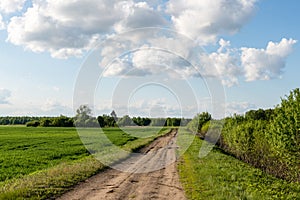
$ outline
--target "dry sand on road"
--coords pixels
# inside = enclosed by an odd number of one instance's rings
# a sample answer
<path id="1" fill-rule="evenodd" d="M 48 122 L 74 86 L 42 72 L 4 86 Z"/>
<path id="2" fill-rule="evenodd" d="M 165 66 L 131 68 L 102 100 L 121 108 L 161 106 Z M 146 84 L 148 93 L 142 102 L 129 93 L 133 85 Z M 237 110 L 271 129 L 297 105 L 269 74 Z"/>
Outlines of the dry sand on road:
<path id="1" fill-rule="evenodd" d="M 177 147 L 176 144 L 176 138 L 177 132 L 174 131 L 167 135 L 159 138 L 148 146 L 142 149 L 140 155 L 131 157 L 119 163 L 115 166 L 102 172 L 79 184 L 75 188 L 58 199 L 63 200 L 78 199 L 96 200 L 137 199 L 141 199 L 145 200 L 150 199 L 168 199 L 177 200 L 186 199 L 180 183 L 176 165 L 176 159 L 175 152 Z M 126 170 L 120 171 L 114 169 L 120 169 L 121 167 Z"/>

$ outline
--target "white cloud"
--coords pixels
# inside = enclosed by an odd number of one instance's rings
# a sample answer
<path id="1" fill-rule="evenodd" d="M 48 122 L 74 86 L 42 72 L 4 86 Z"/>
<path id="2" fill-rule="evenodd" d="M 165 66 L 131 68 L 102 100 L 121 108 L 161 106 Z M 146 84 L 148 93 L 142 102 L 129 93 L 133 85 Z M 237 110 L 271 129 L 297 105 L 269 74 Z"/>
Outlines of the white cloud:
<path id="1" fill-rule="evenodd" d="M 153 75 L 157 76 L 163 73 L 167 76 L 174 78 L 185 79 L 191 77 L 218 77 L 223 81 L 224 85 L 231 86 L 238 83 L 238 76 L 241 75 L 242 71 L 239 65 L 239 59 L 236 55 L 238 52 L 234 49 L 230 49 L 230 42 L 221 39 L 219 43 L 220 47 L 217 52 L 214 52 L 210 54 L 203 52 L 187 42 L 179 42 L 173 38 L 168 38 L 164 37 L 162 38 L 157 38 L 148 41 L 151 45 L 145 45 L 138 49 L 114 60 L 104 72 L 104 76 L 140 76 Z M 111 45 L 107 48 L 111 49 L 109 52 L 113 49 Z M 159 46 L 162 48 L 155 48 L 155 46 Z M 127 48 L 122 46 L 123 50 Z M 106 66 L 103 62 L 100 63 Z M 167 41 L 164 44 L 163 41 Z M 181 43 L 185 45 L 180 45 Z"/>
<path id="2" fill-rule="evenodd" d="M 49 51 L 53 57 L 66 58 L 70 56 L 80 56 L 84 50 L 91 48 L 91 45 L 100 37 L 99 34 L 109 32 L 111 28 L 111 24 L 120 19 L 122 12 L 116 8 L 115 9 L 114 1 L 108 1 L 102 4 L 95 0 L 83 1 L 74 1 L 73 3 L 68 1 L 60 1 L 59 0 L 46 2 L 42 1 L 38 1 L 21 16 L 13 17 L 8 25 L 8 41 L 16 45 L 20 45 L 35 52 L 40 52 Z"/>
<path id="3" fill-rule="evenodd" d="M 126 8 L 126 13 L 124 19 L 115 25 L 115 30 L 118 32 L 123 32 L 127 30 L 138 28 L 149 27 L 160 27 L 166 24 L 167 24 L 167 22 L 164 18 L 161 12 L 155 10 L 151 7 L 145 2 L 134 3 L 129 1 L 129 3 L 124 3 L 124 7 L 122 8 Z"/>
<path id="4" fill-rule="evenodd" d="M 165 1 L 158 0 L 146 2 L 146 1 L 91 0 L 62 1 L 58 0 L 45 1 L 45 0 L 33 1 L 32 7 L 27 9 L 21 16 L 12 17 L 8 27 L 8 41 L 16 45 L 20 45 L 35 52 L 42 52 L 46 51 L 50 52 L 53 57 L 66 58 L 70 56 L 79 56 L 85 51 L 91 49 L 95 41 L 105 38 L 108 34 L 118 33 L 137 28 L 150 27 L 174 27 L 179 31 L 195 37 L 205 43 L 213 41 L 224 32 L 234 33 L 246 22 L 253 12 L 254 8 L 255 0 L 248 1 L 236 0 L 227 1 L 223 0 L 211 1 L 206 0 L 202 1 L 192 0 L 187 2 L 182 0 L 170 0 L 165 6 Z M 8 10 L 20 10 L 25 0 L 2 0 L 2 5 Z M 166 20 L 171 17 L 172 21 Z M 14 5 L 14 9 L 10 5 Z"/>
<path id="5" fill-rule="evenodd" d="M 1 11 L 5 13 L 12 13 L 18 11 L 20 11 L 22 9 L 24 4 L 26 0 L 1 0 L 0 3 L 0 11 Z"/>
<path id="6" fill-rule="evenodd" d="M 0 13 L 0 30 L 4 30 L 6 27 L 5 23 L 4 23 L 2 15 Z"/>
<path id="7" fill-rule="evenodd" d="M 224 85 L 228 86 L 232 86 L 238 84 L 238 78 L 242 73 L 237 56 L 236 57 L 237 52 L 238 51 L 234 49 L 230 49 L 230 42 L 222 39 L 219 42 L 220 47 L 217 52 L 214 52 L 210 54 L 206 55 L 204 54 L 201 58 L 203 65 L 203 69 L 202 69 L 204 77 L 205 76 L 212 76 L 219 77 L 222 81 Z"/>
<path id="8" fill-rule="evenodd" d="M 147 45 L 143 44 L 145 40 L 140 41 L 140 43 L 133 45 L 134 42 L 128 42 L 128 39 L 124 42 L 118 41 L 111 42 L 102 51 L 103 60 L 100 62 L 100 66 L 108 66 L 103 76 L 137 76 L 158 75 L 162 73 L 170 77 L 183 79 L 191 77 L 217 77 L 222 81 L 223 85 L 229 86 L 237 85 L 240 79 L 245 77 L 246 81 L 263 80 L 267 80 L 280 77 L 285 66 L 286 57 L 291 54 L 293 46 L 297 41 L 283 38 L 279 43 L 269 42 L 268 46 L 264 49 L 249 48 L 243 47 L 239 49 L 231 48 L 230 42 L 223 39 L 219 39 L 219 47 L 217 51 L 209 53 L 205 53 L 197 48 L 199 47 L 173 38 L 161 37 L 146 40 Z M 127 52 L 127 54 L 119 57 L 117 57 L 128 49 L 135 49 L 134 51 Z M 137 49 L 133 46 L 144 45 Z M 125 46 L 130 43 L 132 46 Z M 182 43 L 185 45 L 180 45 Z"/>
<path id="9" fill-rule="evenodd" d="M 257 107 L 256 105 L 248 102 L 229 102 L 231 103 L 227 103 L 226 108 L 226 116 L 230 116 L 234 114 L 243 114 L 248 111 L 252 109 L 256 109 Z"/>
<path id="10" fill-rule="evenodd" d="M 200 43 L 204 43 L 215 42 L 216 38 L 221 34 L 231 34 L 237 32 L 250 18 L 254 14 L 256 0 L 196 0 L 191 0 L 187 1 L 183 0 L 170 0 L 167 5 L 167 11 L 171 16 L 172 21 L 176 30 L 198 40 Z"/>
<path id="11" fill-rule="evenodd" d="M 171 0 L 167 1 L 159 0 L 147 1 L 131 0 L 127 1 L 109 0 L 74 0 L 70 1 L 52 0 L 35 0 L 27 10 L 11 18 L 7 27 L 8 37 L 7 41 L 35 52 L 50 52 L 53 57 L 60 58 L 67 58 L 71 56 L 81 56 L 84 52 L 92 49 L 97 41 L 109 41 L 100 51 L 100 66 L 104 68 L 110 66 L 105 72 L 105 76 L 117 76 L 125 74 L 135 76 L 156 75 L 163 72 L 172 77 L 182 78 L 204 76 L 218 76 L 222 81 L 224 85 L 230 86 L 238 84 L 240 77 L 245 77 L 247 81 L 260 80 L 265 80 L 279 77 L 285 66 L 285 59 L 291 52 L 296 41 L 284 39 L 279 43 L 270 42 L 265 50 L 245 47 L 238 49 L 230 48 L 230 42 L 218 38 L 224 34 L 232 34 L 237 32 L 250 18 L 254 13 L 257 0 Z M 165 31 L 151 31 L 147 29 L 136 33 L 119 34 L 133 29 L 145 27 L 170 27 L 195 39 L 197 42 L 188 39 L 184 36 Z M 25 0 L 1 0 L 0 8 L 6 12 L 20 11 Z M 200 45 L 218 41 L 219 48 L 216 52 L 204 53 Z M 5 26 L 0 17 L 0 29 Z M 110 40 L 114 35 L 117 39 Z"/>
<path id="12" fill-rule="evenodd" d="M 17 16 L 13 17 L 8 25 L 8 41 L 16 45 L 20 45 L 35 52 L 50 52 L 53 57 L 64 58 L 72 56 L 80 56 L 83 52 L 91 49 L 96 41 L 116 31 L 123 31 L 134 28 L 138 28 L 148 26 L 158 26 L 165 23 L 163 17 L 146 3 L 135 3 L 131 1 L 105 0 L 86 0 L 68 1 L 52 0 L 50 1 L 37 1 L 33 2 L 33 6 L 26 11 L 22 16 Z"/>
<path id="13" fill-rule="evenodd" d="M 41 110 L 37 113 L 42 114 L 40 113 L 47 115 L 58 115 L 62 114 L 70 116 L 72 116 L 73 112 L 71 107 L 67 105 L 65 105 L 55 100 L 51 99 L 47 99 L 43 105 L 38 109 Z"/>
<path id="14" fill-rule="evenodd" d="M 6 89 L 1 89 L 0 87 L 0 104 L 9 104 L 9 99 L 11 96 L 11 91 Z"/>
<path id="15" fill-rule="evenodd" d="M 97 115 L 108 114 L 113 110 L 116 112 L 119 117 L 126 115 L 134 116 L 149 117 L 177 117 L 184 116 L 193 117 L 196 113 L 198 109 L 196 105 L 194 106 L 190 106 L 186 105 L 181 107 L 178 105 L 170 103 L 167 99 L 163 98 L 152 99 L 148 98 L 150 99 L 138 100 L 134 101 L 127 104 L 119 103 L 113 105 L 111 101 L 107 101 L 100 103 L 96 109 L 95 107 L 95 112 Z"/>
<path id="16" fill-rule="evenodd" d="M 241 58 L 242 66 L 244 67 L 246 80 L 248 81 L 261 80 L 267 80 L 280 77 L 283 72 L 286 62 L 287 57 L 292 51 L 293 45 L 298 41 L 291 39 L 287 39 L 283 38 L 280 43 L 269 42 L 266 49 L 245 48 L 241 48 L 242 53 Z"/>

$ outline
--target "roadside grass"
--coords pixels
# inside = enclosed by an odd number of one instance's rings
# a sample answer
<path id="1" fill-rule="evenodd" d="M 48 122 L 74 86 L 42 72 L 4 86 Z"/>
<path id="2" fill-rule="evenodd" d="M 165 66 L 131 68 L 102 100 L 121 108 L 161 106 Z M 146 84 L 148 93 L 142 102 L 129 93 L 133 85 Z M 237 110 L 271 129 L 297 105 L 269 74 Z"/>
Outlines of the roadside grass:
<path id="1" fill-rule="evenodd" d="M 106 167 L 93 156 L 91 156 L 82 143 L 74 128 L 38 128 L 16 127 L 0 127 L 0 166 L 2 181 L 0 184 L 0 199 L 43 199 L 52 198 L 66 192 L 72 186 L 79 182 L 84 180 L 100 171 Z M 103 129 L 108 138 L 113 144 L 117 144 L 127 151 L 132 151 L 146 145 L 158 137 L 169 132 L 170 129 L 156 129 L 157 133 L 148 138 L 134 138 L 117 128 L 111 129 Z M 103 153 L 109 152 L 113 146 L 103 145 Z M 96 134 L 99 130 L 97 129 L 87 129 L 84 131 Z M 152 132 L 155 129 L 148 129 Z M 140 127 L 137 131 L 141 130 Z"/>
<path id="2" fill-rule="evenodd" d="M 229 155 L 224 154 L 222 151 L 216 148 L 211 151 L 206 157 L 200 159 L 198 155 L 201 145 L 206 142 L 196 137 L 189 148 L 182 157 L 178 165 L 180 180 L 183 186 L 188 199 L 260 199 L 300 199 L 300 183 L 292 183 L 270 176 L 258 169 L 254 168 L 247 164 L 240 161 Z M 184 131 L 180 134 L 190 135 L 190 137 L 194 137 L 188 131 Z"/>
<path id="3" fill-rule="evenodd" d="M 69 190 L 69 188 L 77 183 L 86 179 L 99 172 L 105 168 L 105 166 L 93 157 L 89 156 L 72 162 L 70 161 L 61 163 L 53 167 L 35 172 L 17 179 L 12 179 L 0 184 L 0 199 L 46 199 L 53 198 Z"/>

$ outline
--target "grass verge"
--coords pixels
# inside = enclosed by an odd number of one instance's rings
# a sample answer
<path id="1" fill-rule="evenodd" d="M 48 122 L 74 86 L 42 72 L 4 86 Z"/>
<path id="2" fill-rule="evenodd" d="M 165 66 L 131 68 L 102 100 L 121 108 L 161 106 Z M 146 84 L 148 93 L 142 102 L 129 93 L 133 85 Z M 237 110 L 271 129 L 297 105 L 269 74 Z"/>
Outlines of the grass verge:
<path id="1" fill-rule="evenodd" d="M 180 180 L 185 190 L 188 199 L 261 199 L 300 199 L 300 183 L 290 183 L 281 179 L 278 179 L 269 175 L 238 160 L 231 156 L 224 154 L 220 149 L 214 149 L 205 157 L 201 159 L 198 156 L 201 145 L 205 142 L 196 137 L 192 144 L 182 157 L 182 158 L 178 165 Z M 189 134 L 187 131 L 181 134 Z"/>

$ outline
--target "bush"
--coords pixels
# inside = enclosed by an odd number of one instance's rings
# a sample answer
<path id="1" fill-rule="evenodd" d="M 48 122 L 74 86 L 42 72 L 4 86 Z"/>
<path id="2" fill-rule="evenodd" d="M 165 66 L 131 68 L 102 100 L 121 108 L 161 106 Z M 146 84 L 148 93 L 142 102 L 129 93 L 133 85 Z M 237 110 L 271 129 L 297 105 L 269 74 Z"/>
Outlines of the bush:
<path id="1" fill-rule="evenodd" d="M 249 111 L 243 116 L 236 115 L 233 117 L 226 119 L 222 132 L 221 139 L 221 147 L 226 151 L 240 159 L 264 170 L 265 171 L 278 177 L 293 181 L 300 181 L 300 172 L 299 168 L 300 164 L 299 158 L 300 154 L 300 90 L 296 89 L 282 100 L 281 104 L 274 109 L 264 110 L 260 109 L 256 111 Z"/>
<path id="2" fill-rule="evenodd" d="M 40 124 L 40 122 L 36 120 L 35 121 L 31 121 L 26 123 L 26 126 L 29 127 L 38 127 Z"/>
<path id="3" fill-rule="evenodd" d="M 201 130 L 203 125 L 210 121 L 212 119 L 210 114 L 208 112 L 204 112 L 200 114 L 199 114 L 192 119 L 187 125 L 187 128 L 191 131 L 195 133 L 199 133 Z"/>

